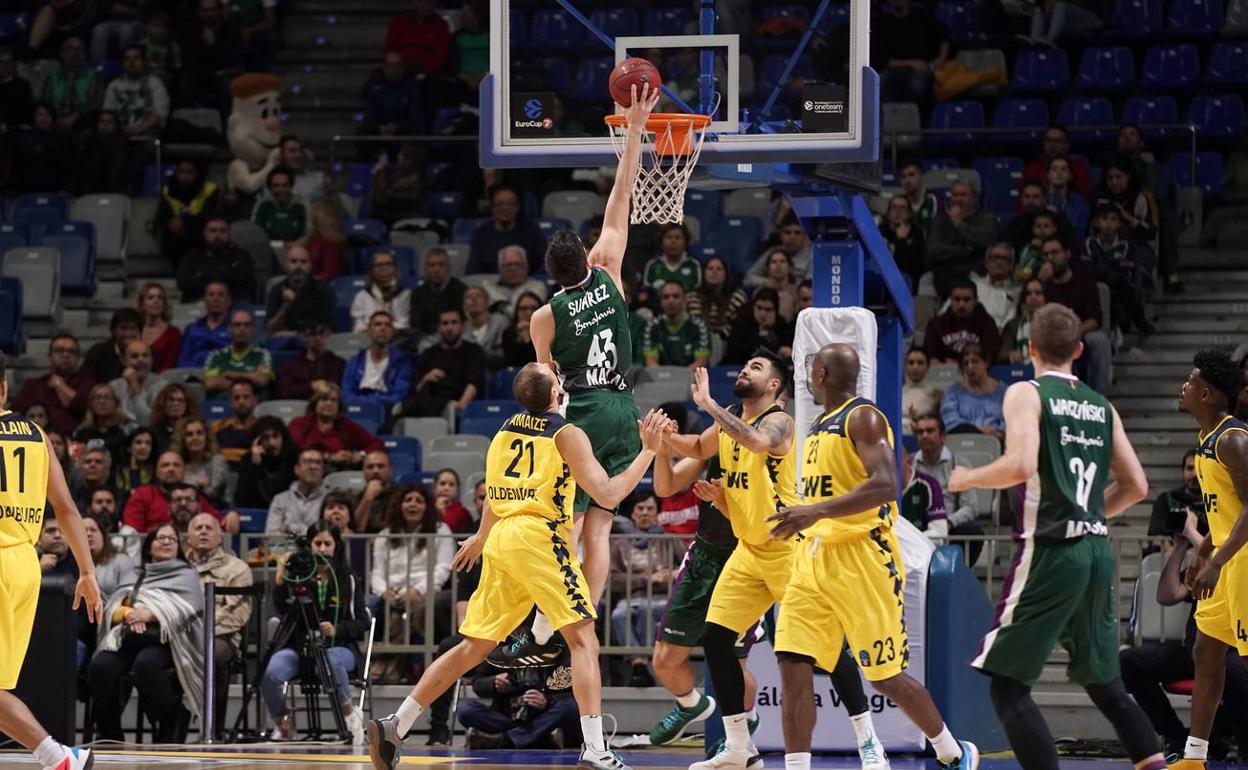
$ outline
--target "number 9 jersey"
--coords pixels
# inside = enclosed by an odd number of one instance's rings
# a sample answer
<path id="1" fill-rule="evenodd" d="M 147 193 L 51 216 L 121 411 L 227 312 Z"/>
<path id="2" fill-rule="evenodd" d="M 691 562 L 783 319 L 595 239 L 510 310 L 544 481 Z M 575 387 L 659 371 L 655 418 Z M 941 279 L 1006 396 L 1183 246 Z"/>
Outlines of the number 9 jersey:
<path id="1" fill-rule="evenodd" d="M 6 411 L 0 411 L 0 549 L 18 545 L 32 545 L 37 542 L 41 531 L 47 495 L 48 464 L 49 460 L 41 428 L 21 415 Z"/>
<path id="2" fill-rule="evenodd" d="M 576 490 L 575 482 L 556 445 L 555 436 L 570 424 L 557 413 L 537 414 L 522 412 L 507 420 L 491 442 L 486 459 L 486 495 L 492 511 L 499 519 L 520 515 L 537 516 L 570 528 L 572 521 L 572 505 Z"/>

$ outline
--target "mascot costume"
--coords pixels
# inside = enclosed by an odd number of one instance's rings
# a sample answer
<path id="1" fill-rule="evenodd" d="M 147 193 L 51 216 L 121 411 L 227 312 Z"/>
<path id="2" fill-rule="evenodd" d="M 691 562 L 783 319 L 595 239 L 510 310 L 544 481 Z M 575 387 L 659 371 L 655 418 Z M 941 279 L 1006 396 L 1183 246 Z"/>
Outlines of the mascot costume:
<path id="1" fill-rule="evenodd" d="M 264 188 L 269 173 L 280 164 L 281 110 L 281 78 L 275 75 L 260 73 L 245 73 L 234 78 L 230 84 L 233 102 L 227 129 L 229 143 L 235 158 L 228 166 L 227 179 L 230 191 L 241 199 L 252 198 Z"/>

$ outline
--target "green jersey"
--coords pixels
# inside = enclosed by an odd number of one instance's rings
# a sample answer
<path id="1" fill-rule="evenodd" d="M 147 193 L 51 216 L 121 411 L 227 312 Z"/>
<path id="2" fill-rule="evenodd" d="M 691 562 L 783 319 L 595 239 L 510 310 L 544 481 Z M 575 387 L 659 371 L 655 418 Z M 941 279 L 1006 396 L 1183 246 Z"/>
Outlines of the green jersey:
<path id="1" fill-rule="evenodd" d="M 667 282 L 672 281 L 680 284 L 687 293 L 694 292 L 701 280 L 701 267 L 699 262 L 685 254 L 673 269 L 662 257 L 652 258 L 644 267 L 644 283 L 659 292 Z"/>
<path id="2" fill-rule="evenodd" d="M 633 344 L 628 307 L 620 291 L 606 270 L 594 267 L 585 281 L 578 286 L 562 289 L 551 298 L 550 305 L 555 321 L 555 333 L 550 352 L 564 376 L 564 388 L 570 395 L 579 391 L 598 390 L 626 392 L 631 388 L 625 375 L 633 359 Z"/>
<path id="3" fill-rule="evenodd" d="M 701 356 L 710 357 L 710 343 L 709 332 L 704 322 L 700 319 L 686 314 L 681 322 L 674 326 L 670 325 L 664 316 L 656 317 L 646 325 L 643 336 L 644 354 L 656 356 L 660 365 L 688 366 Z"/>
<path id="4" fill-rule="evenodd" d="M 1039 458 L 1035 474 L 1027 482 L 1023 515 L 1016 525 L 1016 536 L 1022 539 L 1034 538 L 1052 540 L 1078 538 L 1088 534 L 1104 536 L 1108 533 L 1105 521 L 1104 492 L 1108 484 L 1112 450 L 1114 413 L 1107 399 L 1073 376 L 1055 373 L 1049 373 L 1030 382 L 1037 389 L 1041 403 Z"/>

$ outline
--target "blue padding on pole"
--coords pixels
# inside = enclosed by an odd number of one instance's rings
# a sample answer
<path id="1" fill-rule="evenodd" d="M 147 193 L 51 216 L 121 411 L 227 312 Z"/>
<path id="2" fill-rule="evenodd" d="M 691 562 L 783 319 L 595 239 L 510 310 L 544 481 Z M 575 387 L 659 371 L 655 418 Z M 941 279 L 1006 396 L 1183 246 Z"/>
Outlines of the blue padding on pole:
<path id="1" fill-rule="evenodd" d="M 989 694 L 989 678 L 967 665 L 978 651 L 978 644 L 991 625 L 992 609 L 980 584 L 966 565 L 962 548 L 947 544 L 936 551 L 929 566 L 927 588 L 926 669 L 926 686 L 953 734 L 975 743 L 984 751 L 996 751 L 1008 748 L 1006 737 L 992 707 Z"/>

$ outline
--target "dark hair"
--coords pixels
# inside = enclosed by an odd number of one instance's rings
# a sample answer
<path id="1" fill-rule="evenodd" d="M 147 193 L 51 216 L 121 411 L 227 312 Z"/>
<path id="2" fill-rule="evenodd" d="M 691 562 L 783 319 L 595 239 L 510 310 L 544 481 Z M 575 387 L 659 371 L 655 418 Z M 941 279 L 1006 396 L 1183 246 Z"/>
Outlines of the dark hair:
<path id="1" fill-rule="evenodd" d="M 1194 448 L 1189 448 L 1184 454 L 1181 463 L 1181 468 L 1186 465 L 1188 460 L 1196 457 L 1198 453 L 1198 449 Z"/>
<path id="2" fill-rule="evenodd" d="M 516 400 L 528 411 L 532 413 L 541 413 L 547 410 L 550 403 L 550 392 L 552 372 L 543 364 L 530 364 L 521 368 L 513 382 L 513 394 Z"/>
<path id="3" fill-rule="evenodd" d="M 692 240 L 691 234 L 687 226 L 682 222 L 669 222 L 660 226 L 659 236 L 660 240 L 666 236 L 669 231 L 676 230 L 681 232 L 685 240 L 686 248 Z"/>
<path id="4" fill-rule="evenodd" d="M 287 133 L 280 136 L 278 144 L 279 148 L 283 146 L 288 142 L 293 141 L 298 142 L 302 147 L 302 142 L 295 133 Z"/>
<path id="5" fill-rule="evenodd" d="M 1061 132 L 1066 140 L 1069 141 L 1069 132 L 1067 128 L 1063 125 L 1054 123 L 1049 126 L 1046 130 L 1046 135 L 1048 131 L 1056 130 Z"/>
<path id="6" fill-rule="evenodd" d="M 811 288 L 813 291 L 813 279 L 807 278 L 798 283 L 798 288 Z"/>
<path id="7" fill-rule="evenodd" d="M 921 174 L 923 171 L 923 167 L 921 161 L 916 157 L 911 156 L 905 158 L 900 161 L 897 167 L 898 174 L 899 173 L 910 167 L 919 167 Z"/>
<path id="8" fill-rule="evenodd" d="M 961 278 L 956 280 L 950 285 L 950 296 L 954 290 L 961 289 L 969 289 L 977 299 L 978 293 L 976 284 L 967 278 Z"/>
<path id="9" fill-rule="evenodd" d="M 352 496 L 340 490 L 330 490 L 325 496 L 322 501 L 321 510 L 322 517 L 326 508 L 332 504 L 337 504 L 345 506 L 352 515 L 354 512 L 354 507 Z"/>
<path id="10" fill-rule="evenodd" d="M 963 371 L 965 359 L 969 356 L 975 356 L 986 363 L 990 363 L 987 358 L 981 345 L 974 343 L 967 343 L 958 354 L 958 365 L 959 371 Z"/>
<path id="11" fill-rule="evenodd" d="M 294 178 L 294 172 L 289 168 L 283 165 L 279 165 L 270 171 L 266 178 L 266 187 L 271 186 L 272 180 L 278 175 L 286 176 L 288 180 L 293 184 Z"/>
<path id="12" fill-rule="evenodd" d="M 919 353 L 923 355 L 925 359 L 930 361 L 930 357 L 927 352 L 926 349 L 921 346 L 916 344 L 911 347 L 906 353 L 905 357 L 908 358 L 909 355 L 913 353 Z"/>
<path id="13" fill-rule="evenodd" d="M 177 537 L 177 552 L 175 558 L 185 562 L 186 558 L 181 539 L 171 522 L 163 522 L 148 532 L 144 537 L 141 548 L 141 565 L 148 565 L 151 561 L 151 547 L 162 528 L 167 527 L 174 530 L 175 537 Z"/>
<path id="14" fill-rule="evenodd" d="M 1194 356 L 1193 363 L 1201 378 L 1226 398 L 1228 404 L 1234 405 L 1243 387 L 1242 370 L 1226 351 L 1218 350 L 1202 350 Z"/>
<path id="15" fill-rule="evenodd" d="M 1063 364 L 1072 360 L 1078 349 L 1082 335 L 1079 318 L 1071 309 L 1057 302 L 1049 302 L 1037 310 L 1033 315 L 1031 322 L 1031 341 L 1040 357 L 1046 362 L 1053 364 Z"/>
<path id="16" fill-rule="evenodd" d="M 1036 220 L 1043 218 L 1051 220 L 1056 228 L 1058 224 L 1057 214 L 1054 211 L 1045 210 L 1034 213 L 1032 221 L 1033 227 Z"/>
<path id="17" fill-rule="evenodd" d="M 143 318 L 135 308 L 125 307 L 114 311 L 111 317 L 109 327 L 110 333 L 115 332 L 121 325 L 129 323 L 137 326 L 141 329 L 143 325 Z"/>
<path id="18" fill-rule="evenodd" d="M 257 395 L 257 389 L 255 383 L 250 380 L 242 379 L 233 380 L 228 391 L 232 392 L 235 387 L 241 386 L 245 386 L 251 389 L 253 395 Z"/>
<path id="19" fill-rule="evenodd" d="M 445 307 L 439 310 L 438 315 L 439 321 L 445 314 L 454 314 L 462 322 L 466 319 L 466 315 L 462 307 Z"/>
<path id="20" fill-rule="evenodd" d="M 59 332 L 52 336 L 49 343 L 49 350 L 54 346 L 58 340 L 67 339 L 72 341 L 76 347 L 78 347 L 81 352 L 81 346 L 76 336 L 67 332 Z"/>
<path id="21" fill-rule="evenodd" d="M 1045 190 L 1045 185 L 1041 182 L 1033 178 L 1023 182 L 1020 187 L 1020 192 L 1029 187 L 1038 189 L 1044 192 Z"/>
<path id="22" fill-rule="evenodd" d="M 394 314 L 389 310 L 383 308 L 375 311 L 369 316 L 368 321 L 369 325 L 378 315 L 383 315 L 391 319 L 392 323 L 394 322 Z"/>
<path id="23" fill-rule="evenodd" d="M 334 554 L 330 560 L 330 565 L 339 580 L 339 592 L 346 588 L 346 578 L 352 574 L 346 555 L 347 549 L 342 540 L 342 534 L 340 528 L 336 525 L 323 519 L 319 519 L 308 526 L 305 535 L 309 544 L 318 535 L 322 533 L 328 533 L 335 543 Z"/>
<path id="24" fill-rule="evenodd" d="M 579 235 L 570 229 L 560 229 L 551 236 L 547 249 L 545 260 L 547 273 L 556 284 L 563 287 L 575 286 L 586 278 L 589 268 L 585 246 Z"/>
<path id="25" fill-rule="evenodd" d="M 428 488 L 421 484 L 414 484 L 400 487 L 392 494 L 386 507 L 383 520 L 385 527 L 389 529 L 391 535 L 407 533 L 402 511 L 402 502 L 409 494 L 416 493 L 420 494 L 426 505 L 424 516 L 416 532 L 425 533 L 435 533 L 441 520 L 435 501 Z M 397 538 L 391 538 L 391 545 L 402 541 Z"/>
<path id="26" fill-rule="evenodd" d="M 125 47 L 122 52 L 122 58 L 131 51 L 137 52 L 142 59 L 146 62 L 146 52 L 142 46 L 132 44 Z"/>
<path id="27" fill-rule="evenodd" d="M 750 358 L 762 358 L 768 361 L 775 377 L 780 380 L 780 385 L 776 393 L 777 397 L 786 392 L 790 381 L 789 363 L 773 351 L 759 346 L 751 353 Z"/>
<path id="28" fill-rule="evenodd" d="M 1073 176 L 1073 164 L 1068 156 L 1062 156 L 1060 155 L 1049 158 L 1045 165 L 1046 171 L 1051 167 L 1053 163 L 1060 161 L 1066 163 L 1069 170 L 1071 170 Z"/>
<path id="29" fill-rule="evenodd" d="M 942 417 L 938 413 L 932 412 L 921 415 L 914 421 L 916 426 L 919 422 L 927 420 L 936 421 L 939 433 L 943 435 L 947 432 L 945 424 Z"/>
<path id="30" fill-rule="evenodd" d="M 513 187 L 509 185 L 500 183 L 492 186 L 489 191 L 489 200 L 492 205 L 497 195 L 503 192 L 510 192 L 516 196 L 518 206 L 523 210 L 523 201 L 518 191 Z"/>
<path id="31" fill-rule="evenodd" d="M 751 307 L 759 301 L 770 301 L 778 313 L 780 304 L 778 292 L 774 289 L 769 287 L 763 287 L 756 291 L 751 302 Z"/>
<path id="32" fill-rule="evenodd" d="M 1094 215 L 1097 218 L 1104 216 L 1111 215 L 1117 218 L 1122 218 L 1119 209 L 1115 206 L 1107 202 L 1103 201 L 1097 205 Z"/>
<path id="33" fill-rule="evenodd" d="M 660 292 L 670 286 L 674 286 L 679 288 L 682 296 L 687 295 L 684 286 L 679 280 L 672 279 L 664 281 L 661 287 Z"/>

